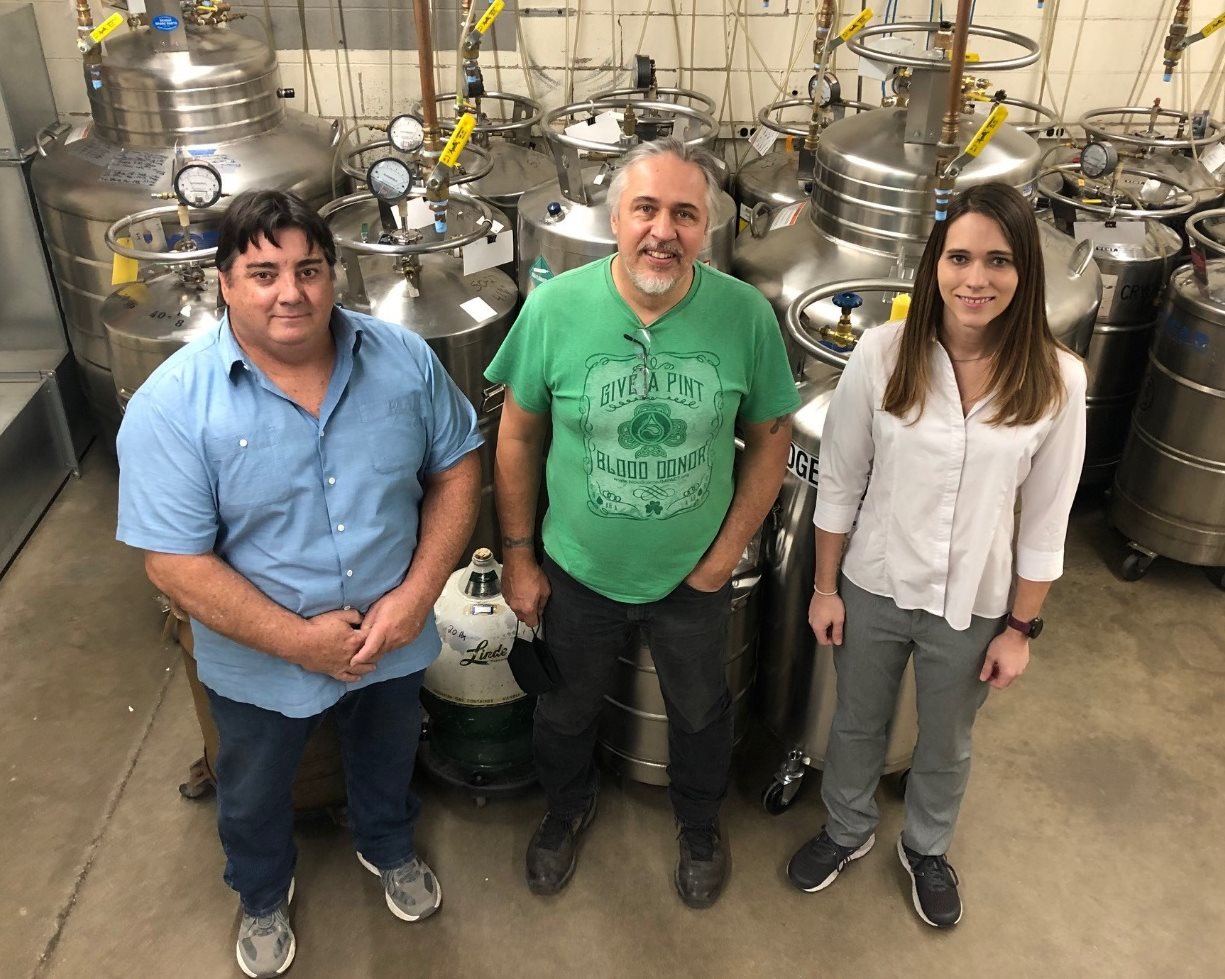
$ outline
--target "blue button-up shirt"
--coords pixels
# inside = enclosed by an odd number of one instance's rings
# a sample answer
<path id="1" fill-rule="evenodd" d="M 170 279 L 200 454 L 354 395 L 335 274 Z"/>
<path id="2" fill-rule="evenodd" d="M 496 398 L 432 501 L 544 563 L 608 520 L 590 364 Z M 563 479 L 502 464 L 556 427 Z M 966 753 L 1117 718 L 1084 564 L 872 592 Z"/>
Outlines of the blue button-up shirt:
<path id="1" fill-rule="evenodd" d="M 217 330 L 183 347 L 155 371 L 130 400 L 118 438 L 120 469 L 118 539 L 140 549 L 175 554 L 214 553 L 272 600 L 304 618 L 347 607 L 361 611 L 402 582 L 415 551 L 424 478 L 448 468 L 481 444 L 473 409 L 422 338 L 401 327 L 337 307 L 330 322 L 337 356 L 318 419 L 286 397 L 242 352 L 224 316 Z M 418 639 L 383 656 L 373 672 L 351 685 L 244 646 L 198 623 L 194 624 L 199 680 L 225 697 L 300 718 L 320 713 L 351 689 L 423 670 L 438 655 L 440 643 L 431 613 Z"/>

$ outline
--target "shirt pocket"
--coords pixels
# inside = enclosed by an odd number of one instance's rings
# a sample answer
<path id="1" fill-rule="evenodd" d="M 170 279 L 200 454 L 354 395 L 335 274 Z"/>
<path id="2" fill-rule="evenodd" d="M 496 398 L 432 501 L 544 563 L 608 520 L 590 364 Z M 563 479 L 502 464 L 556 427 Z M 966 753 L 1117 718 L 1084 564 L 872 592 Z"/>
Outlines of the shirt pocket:
<path id="1" fill-rule="evenodd" d="M 364 438 L 372 469 L 382 473 L 400 474 L 421 470 L 426 453 L 427 435 L 423 416 L 422 400 L 416 392 L 361 403 L 359 412 L 362 422 Z"/>
<path id="2" fill-rule="evenodd" d="M 237 513 L 282 502 L 288 499 L 293 491 L 289 454 L 285 445 L 284 432 L 278 428 L 209 437 L 206 441 L 206 450 L 210 463 L 217 475 L 217 492 L 219 508 L 222 514 Z"/>

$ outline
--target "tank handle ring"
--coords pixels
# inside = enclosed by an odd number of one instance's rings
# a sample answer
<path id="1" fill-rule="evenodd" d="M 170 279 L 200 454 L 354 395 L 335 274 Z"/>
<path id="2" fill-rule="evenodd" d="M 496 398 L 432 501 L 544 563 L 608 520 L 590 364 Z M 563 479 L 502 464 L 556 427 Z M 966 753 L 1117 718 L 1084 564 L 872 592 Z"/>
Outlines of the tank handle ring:
<path id="1" fill-rule="evenodd" d="M 621 157 L 627 151 L 627 147 L 583 139 L 553 130 L 554 125 L 564 118 L 586 111 L 596 114 L 600 110 L 624 109 L 632 106 L 635 110 L 644 109 L 664 113 L 675 119 L 681 117 L 699 123 L 702 129 L 699 135 L 684 141 L 685 145 L 692 147 L 703 147 L 714 141 L 717 130 L 716 123 L 710 115 L 697 109 L 675 103 L 660 101 L 650 101 L 618 97 L 610 99 L 596 99 L 564 105 L 545 113 L 543 132 L 550 141 L 565 147 Z"/>
<path id="2" fill-rule="evenodd" d="M 449 180 L 450 186 L 457 186 L 478 180 L 486 176 L 492 171 L 494 164 L 493 156 L 481 147 L 469 141 L 463 149 L 461 157 L 466 157 L 469 153 L 479 161 L 476 167 L 465 166 L 463 173 L 453 169 Z M 387 138 L 358 144 L 348 152 L 340 155 L 340 166 L 345 174 L 356 180 L 364 181 L 366 177 L 366 169 L 359 168 L 351 161 L 360 154 L 373 150 L 389 150 L 396 152 Z M 424 185 L 420 189 L 424 193 Z"/>
<path id="3" fill-rule="evenodd" d="M 479 213 L 479 219 L 472 230 L 463 234 L 431 242 L 420 242 L 397 244 L 382 244 L 375 242 L 363 242 L 338 233 L 334 228 L 330 229 L 338 248 L 360 254 L 391 256 L 403 256 L 451 251 L 487 237 L 491 234 L 494 221 L 491 208 L 484 202 L 468 194 L 452 193 L 451 199 L 473 208 Z M 376 200 L 370 192 L 361 192 L 337 198 L 319 209 L 319 215 L 326 220 L 347 207 Z"/>
<path id="4" fill-rule="evenodd" d="M 823 363 L 841 371 L 846 365 L 850 353 L 841 353 L 812 339 L 802 319 L 802 313 L 808 306 L 846 292 L 898 292 L 913 293 L 914 282 L 897 279 L 858 279 L 842 281 L 812 288 L 798 295 L 787 308 L 784 319 L 786 329 L 796 343 L 810 355 Z"/>
<path id="5" fill-rule="evenodd" d="M 181 251 L 153 252 L 140 250 L 120 244 L 118 239 L 135 223 L 151 219 L 161 219 L 178 216 L 179 205 L 165 205 L 133 213 L 121 218 L 108 227 L 104 236 L 106 245 L 115 253 L 123 257 L 150 264 L 174 265 L 192 263 L 211 263 L 216 255 L 217 247 Z M 207 208 L 188 208 L 189 215 L 219 218 L 225 214 L 227 208 L 215 205 Z"/>
<path id="6" fill-rule="evenodd" d="M 758 124 L 780 135 L 804 139 L 808 134 L 808 124 L 788 124 L 774 118 L 772 114 L 790 108 L 805 107 L 811 109 L 813 102 L 807 98 L 793 98 L 770 103 L 759 110 L 756 117 Z M 840 99 L 822 107 L 827 109 L 848 108 L 858 111 L 871 111 L 880 107 L 864 102 Z"/>
<path id="7" fill-rule="evenodd" d="M 1216 208 L 1202 211 L 1187 220 L 1185 227 L 1188 235 L 1206 251 L 1219 256 L 1225 257 L 1225 242 L 1219 241 L 1208 236 L 1200 227 L 1207 219 L 1225 219 L 1225 208 Z"/>
<path id="8" fill-rule="evenodd" d="M 1194 193 L 1189 187 L 1165 174 L 1142 168 L 1120 164 L 1119 170 L 1124 173 L 1156 180 L 1172 187 L 1188 200 L 1184 204 L 1162 208 L 1143 208 L 1121 209 L 1116 206 L 1088 203 L 1069 196 L 1060 191 L 1041 188 L 1040 192 L 1051 199 L 1089 213 L 1102 216 L 1108 219 L 1125 220 L 1158 219 L 1176 217 L 1192 213 L 1198 202 Z M 1063 163 L 1048 168 L 1040 172 L 1037 178 L 1039 182 L 1046 176 L 1078 171 L 1079 163 Z"/>
<path id="9" fill-rule="evenodd" d="M 654 97 L 649 99 L 643 90 L 632 88 L 616 88 L 597 93 L 592 97 L 596 102 L 612 99 L 627 99 L 631 101 L 648 101 L 669 102 L 673 104 L 681 104 L 675 100 L 684 98 L 689 101 L 691 107 L 712 115 L 716 112 L 717 106 L 713 98 L 697 91 L 688 89 L 658 87 L 651 93 Z"/>
<path id="10" fill-rule="evenodd" d="M 477 123 L 474 133 L 500 134 L 521 131 L 529 132 L 538 125 L 543 117 L 543 108 L 538 102 L 525 96 L 502 92 L 486 91 L 481 97 L 482 101 L 491 100 L 509 103 L 516 107 L 522 107 L 527 110 L 528 115 L 508 122 L 492 123 Z M 440 119 L 439 126 L 444 135 L 452 132 L 456 123 L 454 119 Z M 436 94 L 435 101 L 440 106 L 447 102 L 454 102 L 456 97 L 455 92 Z"/>
<path id="11" fill-rule="evenodd" d="M 1202 138 L 1167 139 L 1150 136 L 1109 131 L 1097 120 L 1110 115 L 1134 115 L 1150 118 L 1155 110 L 1152 106 L 1124 106 L 1102 108 L 1086 112 L 1077 124 L 1088 134 L 1110 142 L 1146 148 L 1181 149 L 1201 149 L 1222 141 L 1225 137 L 1225 125 L 1210 117 L 1207 124 L 1209 132 Z M 1186 113 L 1171 109 L 1157 108 L 1158 118 L 1172 119 L 1183 125 L 1191 122 Z M 1121 119 L 1114 124 L 1121 127 L 1128 125 Z"/>
<path id="12" fill-rule="evenodd" d="M 869 60 L 895 66 L 917 68 L 949 69 L 949 62 L 902 55 L 871 48 L 864 42 L 868 37 L 909 33 L 932 33 L 941 30 L 940 22 L 922 22 L 905 25 L 890 23 L 871 26 L 861 31 L 845 45 L 849 51 Z M 1026 53 L 1015 58 L 995 61 L 981 61 L 973 63 L 973 72 L 1003 71 L 1026 67 L 1035 63 L 1039 59 L 1041 48 L 1037 42 L 1019 33 L 988 27 L 970 24 L 968 34 L 1011 43 L 1024 49 Z"/>
<path id="13" fill-rule="evenodd" d="M 332 120 L 330 128 L 331 136 L 329 145 L 334 150 L 340 142 L 341 134 L 341 121 L 338 117 Z"/>

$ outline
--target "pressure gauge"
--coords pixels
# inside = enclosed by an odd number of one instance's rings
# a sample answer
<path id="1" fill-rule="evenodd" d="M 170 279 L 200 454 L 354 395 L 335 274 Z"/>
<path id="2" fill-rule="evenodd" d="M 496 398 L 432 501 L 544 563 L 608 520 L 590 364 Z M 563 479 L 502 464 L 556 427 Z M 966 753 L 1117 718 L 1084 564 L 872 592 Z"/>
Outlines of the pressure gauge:
<path id="1" fill-rule="evenodd" d="M 835 73 L 827 71 L 820 75 L 814 74 L 809 82 L 808 89 L 809 96 L 818 106 L 825 107 L 840 100 L 841 92 L 840 83 Z"/>
<path id="2" fill-rule="evenodd" d="M 424 137 L 423 123 L 411 114 L 401 114 L 392 119 L 388 127 L 388 135 L 390 143 L 396 150 L 407 153 L 415 152 L 423 145 Z"/>
<path id="3" fill-rule="evenodd" d="M 635 54 L 632 71 L 633 77 L 633 88 L 640 91 L 645 91 L 650 88 L 654 71 L 654 63 L 648 55 Z"/>
<path id="4" fill-rule="evenodd" d="M 1117 152 L 1111 143 L 1102 141 L 1089 141 L 1081 151 L 1080 167 L 1083 174 L 1092 179 L 1096 179 L 1114 171 L 1118 164 L 1118 156 Z"/>
<path id="5" fill-rule="evenodd" d="M 367 173 L 367 185 L 375 198 L 385 203 L 396 203 L 406 196 L 412 184 L 412 175 L 407 165 L 401 160 L 391 157 L 385 157 L 372 164 Z"/>
<path id="6" fill-rule="evenodd" d="M 220 174 L 212 165 L 199 162 L 190 162 L 181 167 L 173 178 L 173 189 L 178 200 L 184 205 L 199 208 L 206 208 L 215 205 L 222 195 L 222 183 Z"/>

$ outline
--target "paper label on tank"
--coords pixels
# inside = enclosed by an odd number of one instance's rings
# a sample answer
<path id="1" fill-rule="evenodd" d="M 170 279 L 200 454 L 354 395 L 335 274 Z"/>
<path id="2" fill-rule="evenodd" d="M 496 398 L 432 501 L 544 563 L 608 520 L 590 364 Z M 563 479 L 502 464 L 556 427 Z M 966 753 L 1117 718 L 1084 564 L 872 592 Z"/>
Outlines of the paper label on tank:
<path id="1" fill-rule="evenodd" d="M 163 152 L 127 149 L 121 151 L 109 163 L 100 178 L 103 182 L 149 188 L 154 187 L 167 173 L 170 155 Z"/>
<path id="2" fill-rule="evenodd" d="M 1119 220 L 1114 222 L 1102 221 L 1074 221 L 1073 237 L 1079 240 L 1089 240 L 1095 245 L 1144 245 L 1146 241 L 1146 230 L 1144 221 Z"/>
<path id="3" fill-rule="evenodd" d="M 592 119 L 582 120 L 565 128 L 565 133 L 576 138 L 615 145 L 619 143 L 621 138 L 621 128 L 619 116 L 610 110 L 599 113 Z"/>
<path id="4" fill-rule="evenodd" d="M 1200 161 L 1203 166 L 1211 172 L 1215 174 L 1223 167 L 1225 167 L 1225 143 L 1218 142 L 1211 147 L 1200 156 Z"/>
<path id="5" fill-rule="evenodd" d="M 83 139 L 68 146 L 68 152 L 81 159 L 105 169 L 120 150 L 116 147 L 97 139 Z"/>
<path id="6" fill-rule="evenodd" d="M 513 233 L 508 229 L 502 229 L 491 236 L 483 238 L 466 246 L 462 250 L 465 276 L 501 265 L 507 264 L 513 261 Z"/>
<path id="7" fill-rule="evenodd" d="M 215 147 L 207 147 L 203 148 L 194 148 L 187 151 L 188 155 L 194 159 L 203 159 L 220 172 L 225 173 L 231 173 L 241 168 L 241 162 L 227 154 L 217 152 Z"/>
<path id="8" fill-rule="evenodd" d="M 901 37 L 875 37 L 870 40 L 876 50 L 894 54 L 915 54 L 916 46 L 911 40 Z M 894 70 L 893 66 L 862 57 L 859 60 L 858 72 L 861 77 L 880 81 L 884 81 L 891 77 Z"/>
<path id="9" fill-rule="evenodd" d="M 482 322 L 493 318 L 497 315 L 495 310 L 482 298 L 478 296 L 459 305 L 462 309 L 477 322 Z"/>
<path id="10" fill-rule="evenodd" d="M 415 197 L 407 200 L 404 217 L 404 227 L 411 229 L 417 229 L 434 226 L 434 215 L 425 199 L 421 197 Z"/>
<path id="11" fill-rule="evenodd" d="M 775 212 L 769 226 L 769 230 L 774 230 L 778 228 L 793 226 L 808 203 L 806 200 L 784 206 Z"/>
<path id="12" fill-rule="evenodd" d="M 759 155 L 764 156 L 770 151 L 780 135 L 779 133 L 763 125 L 758 126 L 749 140 L 749 144 Z"/>

